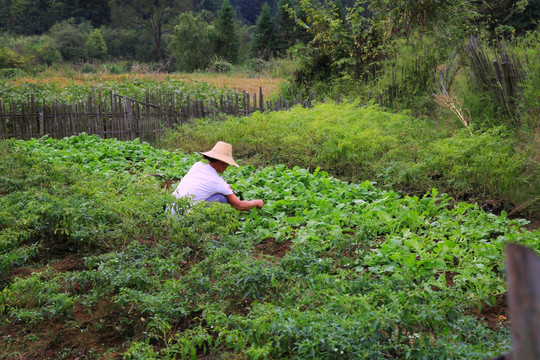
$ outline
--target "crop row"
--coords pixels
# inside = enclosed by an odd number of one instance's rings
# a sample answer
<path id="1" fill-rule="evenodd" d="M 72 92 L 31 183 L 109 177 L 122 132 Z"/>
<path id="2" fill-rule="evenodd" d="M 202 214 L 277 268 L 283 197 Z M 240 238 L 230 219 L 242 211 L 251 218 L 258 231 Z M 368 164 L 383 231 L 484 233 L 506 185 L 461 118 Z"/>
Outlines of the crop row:
<path id="1" fill-rule="evenodd" d="M 346 183 L 321 172 L 280 165 L 258 169 L 247 165 L 227 171 L 224 175 L 240 198 L 264 198 L 265 208 L 241 213 L 225 205 L 197 206 L 188 211 L 186 202 L 174 199 L 150 173 L 159 173 L 175 184 L 200 156 L 158 150 L 140 142 L 120 142 L 83 134 L 58 141 L 46 138 L 27 141 L 8 140 L 0 143 L 0 153 L 4 160 L 0 165 L 0 250 L 3 256 L 0 271 L 6 274 L 29 267 L 37 270 L 27 277 L 5 276 L 0 293 L 0 328 L 9 321 L 33 332 L 51 319 L 76 320 L 72 313 L 77 307 L 94 308 L 101 302 L 108 302 L 120 318 L 109 326 L 125 344 L 124 357 L 149 359 L 194 358 L 202 354 L 228 357 L 298 359 L 405 359 L 410 358 L 485 359 L 509 350 L 508 324 L 503 319 L 489 326 L 477 313 L 479 308 L 492 308 L 505 294 L 503 246 L 512 241 L 540 250 L 540 233 L 523 230 L 524 220 L 514 220 L 484 212 L 470 203 L 457 203 L 434 189 L 423 196 L 412 197 L 376 188 L 372 182 Z M 80 255 L 84 265 L 61 273 L 46 265 L 58 260 L 58 254 Z M 173 217 L 164 209 L 174 203 L 182 215 Z M 98 331 L 97 325 L 83 323 L 80 331 Z M 263 245 L 270 245 L 282 252 L 264 250 Z"/>

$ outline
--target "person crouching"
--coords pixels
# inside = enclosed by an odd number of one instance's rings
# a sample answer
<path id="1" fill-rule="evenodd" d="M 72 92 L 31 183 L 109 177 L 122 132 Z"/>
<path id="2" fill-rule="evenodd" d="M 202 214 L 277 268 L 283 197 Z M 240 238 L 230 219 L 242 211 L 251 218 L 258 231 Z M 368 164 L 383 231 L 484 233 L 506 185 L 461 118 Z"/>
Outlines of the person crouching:
<path id="1" fill-rule="evenodd" d="M 173 194 L 176 198 L 189 197 L 193 205 L 194 204 L 201 201 L 227 203 L 236 209 L 242 211 L 250 210 L 256 207 L 261 209 L 264 205 L 263 200 L 259 199 L 245 201 L 238 198 L 234 193 L 231 187 L 219 174 L 223 173 L 230 165 L 239 167 L 232 157 L 232 145 L 222 141 L 218 141 L 214 147 L 209 151 L 205 152 L 198 152 L 209 162 L 207 163 L 200 161 L 194 164 L 185 176 L 181 180 Z"/>

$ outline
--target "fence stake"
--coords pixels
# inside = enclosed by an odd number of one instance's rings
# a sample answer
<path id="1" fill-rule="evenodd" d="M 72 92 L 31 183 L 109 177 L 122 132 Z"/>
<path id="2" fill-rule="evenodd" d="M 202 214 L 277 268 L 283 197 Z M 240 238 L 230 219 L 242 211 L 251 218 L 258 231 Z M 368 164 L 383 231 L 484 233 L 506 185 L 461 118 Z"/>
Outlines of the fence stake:
<path id="1" fill-rule="evenodd" d="M 506 250 L 509 313 L 511 322 L 512 341 L 513 347 L 513 359 L 520 360 L 535 360 L 540 359 L 540 276 L 540 259 L 532 250 L 516 244 L 508 244 Z"/>

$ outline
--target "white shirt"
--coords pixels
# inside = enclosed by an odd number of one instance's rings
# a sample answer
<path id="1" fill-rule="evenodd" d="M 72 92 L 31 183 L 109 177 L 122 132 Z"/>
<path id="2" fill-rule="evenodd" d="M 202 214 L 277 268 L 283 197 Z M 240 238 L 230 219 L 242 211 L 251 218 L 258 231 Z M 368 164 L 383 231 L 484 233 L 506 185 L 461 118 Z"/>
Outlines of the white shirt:
<path id="1" fill-rule="evenodd" d="M 225 180 L 221 178 L 215 169 L 208 164 L 201 162 L 196 162 L 183 178 L 173 193 L 174 196 L 178 198 L 185 197 L 190 197 L 193 204 L 207 199 L 213 195 L 218 193 L 226 196 L 234 193 Z"/>

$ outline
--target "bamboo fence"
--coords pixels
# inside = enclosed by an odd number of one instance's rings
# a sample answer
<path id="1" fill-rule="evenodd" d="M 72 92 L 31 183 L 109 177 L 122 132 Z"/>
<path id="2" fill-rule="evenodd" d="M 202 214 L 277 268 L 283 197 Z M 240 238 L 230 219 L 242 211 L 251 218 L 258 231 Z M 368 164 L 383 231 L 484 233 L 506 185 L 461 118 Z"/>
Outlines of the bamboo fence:
<path id="1" fill-rule="evenodd" d="M 238 93 L 218 98 L 203 100 L 194 99 L 181 93 L 147 93 L 144 99 L 132 98 L 111 92 L 106 95 L 94 92 L 88 95 L 87 100 L 74 103 L 54 102 L 50 104 L 36 103 L 34 94 L 28 94 L 26 103 L 3 102 L 0 97 L 0 139 L 14 138 L 21 139 L 39 138 L 46 135 L 52 138 L 63 138 L 81 133 L 96 134 L 104 138 L 115 138 L 121 140 L 132 140 L 139 137 L 142 141 L 154 142 L 165 129 L 187 123 L 196 118 L 210 118 L 216 120 L 223 119 L 225 115 L 247 116 L 257 111 L 277 111 L 286 110 L 295 105 L 300 104 L 305 107 L 310 107 L 314 96 L 307 100 L 295 99 L 291 102 L 282 98 L 273 102 L 265 102 L 261 87 L 259 94 Z"/>

